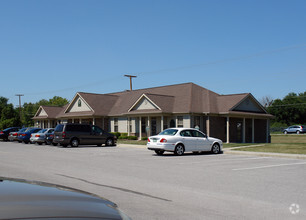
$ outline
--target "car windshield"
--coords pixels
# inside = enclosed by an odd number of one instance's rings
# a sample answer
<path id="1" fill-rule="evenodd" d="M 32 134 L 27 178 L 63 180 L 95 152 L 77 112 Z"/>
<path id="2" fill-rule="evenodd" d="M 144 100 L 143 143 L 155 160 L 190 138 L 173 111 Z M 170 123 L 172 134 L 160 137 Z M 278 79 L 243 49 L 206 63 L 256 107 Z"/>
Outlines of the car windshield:
<path id="1" fill-rule="evenodd" d="M 41 129 L 43 130 L 40 130 L 36 133 L 44 133 L 48 130 L 46 129 Z"/>
<path id="2" fill-rule="evenodd" d="M 167 129 L 158 134 L 161 135 L 168 135 L 173 136 L 179 131 L 176 129 Z"/>

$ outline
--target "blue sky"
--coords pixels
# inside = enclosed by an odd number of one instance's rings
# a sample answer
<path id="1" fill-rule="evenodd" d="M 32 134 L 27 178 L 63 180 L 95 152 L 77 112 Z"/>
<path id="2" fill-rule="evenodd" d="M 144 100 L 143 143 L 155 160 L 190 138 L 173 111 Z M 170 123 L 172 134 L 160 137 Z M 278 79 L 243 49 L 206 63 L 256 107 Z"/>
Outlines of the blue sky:
<path id="1" fill-rule="evenodd" d="M 300 93 L 306 91 L 306 1 L 300 0 L 143 0 L 0 0 L 0 95 L 8 98 L 11 103 L 18 106 L 18 97 L 14 94 L 24 94 L 21 102 L 33 102 L 58 96 L 71 100 L 77 91 L 97 93 L 106 93 L 117 92 L 129 89 L 129 79 L 122 75 L 126 74 L 138 75 L 133 81 L 133 89 L 138 89 L 190 82 L 197 84 L 220 94 L 227 94 L 251 92 L 258 100 L 267 95 L 274 99 L 282 98 L 290 92 Z"/>

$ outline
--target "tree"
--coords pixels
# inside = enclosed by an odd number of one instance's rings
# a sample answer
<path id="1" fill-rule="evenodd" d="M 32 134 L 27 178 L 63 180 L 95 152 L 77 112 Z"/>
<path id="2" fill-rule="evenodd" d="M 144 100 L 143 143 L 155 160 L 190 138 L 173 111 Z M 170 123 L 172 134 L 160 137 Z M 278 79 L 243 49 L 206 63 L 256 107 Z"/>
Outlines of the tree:
<path id="1" fill-rule="evenodd" d="M 18 112 L 14 108 L 13 104 L 8 104 L 8 99 L 4 97 L 0 97 L 0 129 L 6 129 L 4 128 L 11 127 L 20 126 L 20 121 L 18 116 Z"/>
<path id="2" fill-rule="evenodd" d="M 260 104 L 266 108 L 272 105 L 273 101 L 273 100 L 271 96 L 265 96 L 263 97 L 259 100 Z"/>
<path id="3" fill-rule="evenodd" d="M 268 112 L 271 114 L 275 116 L 274 122 L 282 123 L 287 125 L 296 124 L 305 124 L 306 122 L 306 92 L 298 94 L 294 93 L 290 93 L 281 100 L 282 99 L 275 99 L 271 106 L 267 108 Z"/>

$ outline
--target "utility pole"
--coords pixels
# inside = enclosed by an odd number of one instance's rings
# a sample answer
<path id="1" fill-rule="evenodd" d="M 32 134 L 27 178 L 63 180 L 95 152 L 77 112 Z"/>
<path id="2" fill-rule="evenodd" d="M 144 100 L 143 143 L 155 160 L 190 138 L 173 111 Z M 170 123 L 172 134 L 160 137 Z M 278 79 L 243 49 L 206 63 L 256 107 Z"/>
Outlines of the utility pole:
<path id="1" fill-rule="evenodd" d="M 136 78 L 138 76 L 128 75 L 124 75 L 125 77 L 129 77 L 130 79 L 130 91 L 132 91 L 132 78 Z"/>
<path id="2" fill-rule="evenodd" d="M 20 121 L 20 123 L 22 119 L 21 112 L 21 96 L 24 96 L 24 94 L 17 94 L 14 96 L 19 96 L 19 109 Z"/>

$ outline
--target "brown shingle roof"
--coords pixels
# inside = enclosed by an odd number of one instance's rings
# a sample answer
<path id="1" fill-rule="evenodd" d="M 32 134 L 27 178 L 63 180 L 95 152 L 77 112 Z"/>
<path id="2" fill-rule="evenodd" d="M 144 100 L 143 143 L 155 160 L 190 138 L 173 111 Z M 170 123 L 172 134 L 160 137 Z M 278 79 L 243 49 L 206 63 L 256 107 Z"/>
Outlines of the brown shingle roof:
<path id="1" fill-rule="evenodd" d="M 59 113 L 63 110 L 63 107 L 55 106 L 40 106 L 41 110 L 42 109 L 46 112 L 47 116 L 34 116 L 33 119 L 55 119 Z M 38 113 L 37 111 L 36 115 Z"/>
<path id="2" fill-rule="evenodd" d="M 151 114 L 152 113 L 213 113 L 217 114 L 220 113 L 231 112 L 232 108 L 249 96 L 251 96 L 250 93 L 227 95 L 220 95 L 193 83 L 185 83 L 181 84 L 173 85 L 127 91 L 105 94 L 97 94 L 80 92 L 76 94 L 81 96 L 93 110 L 93 112 L 82 112 L 64 113 L 68 106 L 64 107 L 64 110 L 57 116 L 61 118 L 69 116 L 116 116 L 141 113 Z M 160 108 L 158 109 L 135 110 L 130 108 L 136 105 L 142 96 L 146 96 Z"/>

